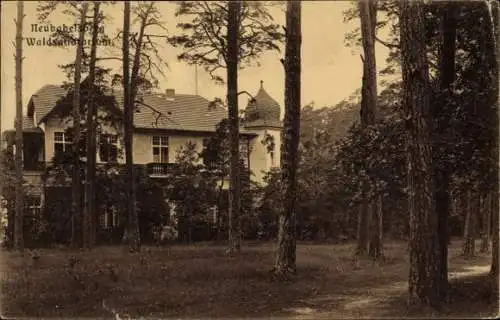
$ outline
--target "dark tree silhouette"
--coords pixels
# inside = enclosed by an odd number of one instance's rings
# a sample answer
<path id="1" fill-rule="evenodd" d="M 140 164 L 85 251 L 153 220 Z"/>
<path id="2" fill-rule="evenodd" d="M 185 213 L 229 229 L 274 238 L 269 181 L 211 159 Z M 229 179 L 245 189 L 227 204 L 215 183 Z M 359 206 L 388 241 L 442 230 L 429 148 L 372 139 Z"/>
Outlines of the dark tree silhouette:
<path id="1" fill-rule="evenodd" d="M 410 258 L 409 292 L 411 301 L 418 301 L 424 304 L 435 306 L 439 305 L 440 299 L 435 289 L 439 281 L 439 256 L 437 251 L 438 237 L 438 220 L 435 212 L 434 183 L 433 179 L 434 171 L 431 146 L 432 120 L 430 110 L 431 90 L 429 76 L 429 70 L 425 42 L 424 5 L 422 1 L 401 1 L 400 29 L 403 84 L 403 106 L 405 115 L 407 139 L 406 143 L 408 162 L 408 178 L 410 225 L 410 238 L 409 242 Z"/>
<path id="2" fill-rule="evenodd" d="M 15 78 L 16 110 L 15 141 L 16 151 L 15 156 L 16 182 L 15 186 L 16 190 L 15 215 L 14 232 L 14 250 L 24 251 L 23 220 L 24 216 L 23 177 L 23 119 L 22 82 L 23 38 L 24 5 L 23 1 L 17 1 L 17 8 L 16 31 L 16 37 L 15 70 L 16 73 Z"/>
<path id="3" fill-rule="evenodd" d="M 301 86 L 301 44 L 302 40 L 301 27 L 301 1 L 288 1 L 286 15 L 286 40 L 284 66 L 285 70 L 285 110 L 283 140 L 283 147 L 281 156 L 283 192 L 283 207 L 279 219 L 278 244 L 274 269 L 274 274 L 279 278 L 286 278 L 296 272 L 296 223 L 297 191 L 297 170 L 299 158 L 298 152 L 300 132 Z"/>

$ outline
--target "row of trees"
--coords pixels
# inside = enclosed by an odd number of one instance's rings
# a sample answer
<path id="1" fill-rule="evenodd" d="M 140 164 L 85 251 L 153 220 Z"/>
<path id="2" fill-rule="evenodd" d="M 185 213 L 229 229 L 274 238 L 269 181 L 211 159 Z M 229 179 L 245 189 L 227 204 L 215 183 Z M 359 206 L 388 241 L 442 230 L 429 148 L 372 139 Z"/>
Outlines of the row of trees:
<path id="1" fill-rule="evenodd" d="M 491 273 L 495 283 L 498 275 L 498 89 L 496 42 L 498 8 L 495 2 L 458 3 L 388 2 L 371 2 L 361 1 L 357 7 L 347 12 L 347 21 L 359 15 L 361 22 L 361 32 L 348 35 L 349 40 L 359 40 L 363 47 L 363 78 L 361 96 L 360 126 L 352 131 L 348 138 L 336 145 L 327 131 L 316 130 L 310 143 L 330 147 L 332 167 L 322 172 L 334 184 L 338 181 L 343 187 L 321 191 L 321 178 L 314 178 L 319 190 L 315 197 L 326 195 L 334 207 L 333 195 L 339 196 L 343 190 L 359 208 L 358 227 L 358 254 L 368 253 L 374 260 L 383 257 L 381 234 L 383 227 L 382 213 L 388 209 L 384 197 L 394 195 L 403 202 L 395 208 L 409 211 L 409 220 L 404 216 L 402 226 L 408 225 L 410 250 L 410 271 L 409 284 L 411 300 L 437 307 L 447 298 L 448 274 L 447 260 L 451 209 L 471 188 L 479 199 L 492 199 L 481 218 L 485 225 L 484 234 L 493 234 L 493 255 Z M 401 66 L 402 80 L 391 84 L 377 97 L 377 74 L 374 51 L 375 40 L 391 48 L 388 66 L 381 74 L 393 74 Z M 463 206 L 465 225 L 464 254 L 469 254 L 468 245 L 472 239 L 472 217 L 478 216 L 478 207 Z M 314 152 L 303 143 L 300 157 L 314 157 L 314 168 L 321 168 L 322 152 Z M 286 192 L 289 166 L 292 162 L 283 161 L 283 181 L 276 180 Z M 380 40 L 374 31 L 383 26 L 390 27 L 389 41 Z M 288 254 L 287 270 L 294 270 L 294 249 Z M 293 219 L 292 200 L 284 202 L 287 214 Z M 377 23 L 376 11 L 384 12 L 386 19 Z M 280 221 L 280 232 L 287 229 L 287 219 Z M 279 241 L 294 243 L 280 234 Z M 475 201 L 469 196 L 469 204 L 482 202 Z"/>
<path id="2" fill-rule="evenodd" d="M 446 2 L 386 2 L 371 2 L 371 7 L 365 2 L 360 2 L 359 7 L 346 12 L 347 20 L 353 19 L 358 11 L 361 19 L 361 36 L 357 29 L 347 37 L 351 41 L 361 38 L 364 51 L 364 68 L 361 110 L 361 123 L 368 124 L 363 131 L 370 130 L 370 112 L 376 112 L 377 96 L 371 91 L 376 84 L 376 74 L 373 45 L 376 40 L 390 49 L 388 68 L 382 70 L 382 74 L 393 74 L 396 66 L 400 65 L 402 76 L 401 91 L 398 103 L 401 107 L 400 118 L 406 134 L 405 143 L 406 162 L 404 175 L 408 182 L 405 192 L 408 198 L 410 242 L 410 275 L 409 284 L 411 297 L 437 307 L 447 296 L 448 278 L 447 255 L 449 239 L 448 229 L 453 190 L 469 188 L 491 194 L 491 198 L 495 199 L 490 210 L 496 219 L 498 208 L 498 109 L 496 46 L 497 28 L 494 24 L 498 9 L 495 2 L 486 1 L 467 4 Z M 363 251 L 369 238 L 370 257 L 375 258 L 381 254 L 379 209 L 367 214 L 362 201 L 358 231 L 358 252 Z M 494 242 L 492 274 L 497 275 L 498 232 L 495 226 L 493 230 Z M 380 40 L 375 33 L 379 27 L 389 27 L 389 41 Z M 370 231 L 373 235 L 368 237 L 366 229 L 370 216 L 374 217 Z M 378 22 L 374 17 L 377 11 L 383 13 L 385 20 Z M 373 158 L 369 156 L 361 167 L 368 169 Z M 464 220 L 469 221 L 470 207 Z M 465 232 L 473 225 L 467 222 Z"/>
<path id="3" fill-rule="evenodd" d="M 262 205 L 278 213 L 278 246 L 274 271 L 279 277 L 288 277 L 296 272 L 295 242 L 297 237 L 297 220 L 304 220 L 302 214 L 318 202 L 326 216 L 311 214 L 318 220 L 344 219 L 347 227 L 357 220 L 357 255 L 368 255 L 375 259 L 383 258 L 382 233 L 389 223 L 407 228 L 410 236 L 410 296 L 424 303 L 438 307 L 447 294 L 447 256 L 451 207 L 464 194 L 463 189 L 488 190 L 491 201 L 491 222 L 493 238 L 492 275 L 498 276 L 498 182 L 497 63 L 496 48 L 498 7 L 486 1 L 468 4 L 383 1 L 362 1 L 346 14 L 346 21 L 360 17 L 361 27 L 346 38 L 363 46 L 363 75 L 359 116 L 360 124 L 353 127 L 343 139 L 332 117 L 316 128 L 300 118 L 301 3 L 291 0 L 287 5 L 285 35 L 281 34 L 262 3 L 232 2 L 180 2 L 176 14 L 190 20 L 178 25 L 184 34 L 168 38 L 171 43 L 185 49 L 179 58 L 193 64 L 203 65 L 216 81 L 222 81 L 216 70 L 224 67 L 227 72 L 227 96 L 230 167 L 229 252 L 240 250 L 241 228 L 241 194 L 239 142 L 238 91 L 238 69 L 257 58 L 264 51 L 278 49 L 281 41 L 285 38 L 285 113 L 281 171 L 269 173 L 269 187 L 264 189 Z M 125 5 L 122 52 L 123 74 L 116 77 L 124 88 L 124 120 L 128 183 L 127 198 L 127 240 L 132 251 L 138 251 L 140 244 L 134 190 L 134 169 L 131 162 L 131 133 L 133 129 L 133 107 L 141 103 L 138 92 L 153 88 L 154 77 L 146 75 L 151 58 L 144 51 L 155 52 L 146 31 L 148 26 L 159 24 L 153 3 L 141 3 L 132 10 L 129 3 Z M 378 73 L 375 52 L 376 41 L 390 48 L 388 67 Z M 377 75 L 396 74 L 400 67 L 403 79 L 388 84 L 377 94 Z M 71 71 L 74 76 L 74 107 L 79 105 L 78 62 Z M 129 34 L 130 10 L 137 15 L 141 23 L 138 33 Z M 69 3 L 86 21 L 86 5 Z M 376 31 L 384 27 L 390 29 L 388 40 L 380 40 Z M 95 214 L 84 212 L 84 225 L 92 225 Z M 97 91 L 90 91 L 86 105 L 99 96 Z M 303 112 L 306 117 L 317 111 L 306 107 Z M 94 24 L 100 9 L 94 2 Z M 352 209 L 358 209 L 357 219 L 351 219 Z M 73 198 L 78 199 L 78 186 L 74 186 Z M 75 107 L 73 117 L 77 118 L 81 107 Z M 466 222 L 471 220 L 471 210 L 467 210 Z M 86 61 L 85 51 L 76 54 Z M 89 76 L 91 88 L 97 80 Z M 87 197 L 96 189 L 88 187 Z M 382 13 L 384 18 L 379 21 L 376 13 Z M 388 212 L 409 212 L 409 220 L 405 214 Z M 87 115 L 95 113 L 89 106 Z M 90 126 L 86 137 L 92 137 Z M 74 211 L 75 221 L 81 215 Z M 330 112 L 318 110 L 322 116 Z M 319 167 L 323 173 L 313 174 Z M 88 139 L 87 151 L 92 150 Z"/>
<path id="4" fill-rule="evenodd" d="M 95 242 L 96 215 L 94 211 L 95 193 L 96 132 L 99 125 L 99 111 L 97 107 L 106 97 L 104 93 L 108 87 L 118 84 L 123 88 L 123 116 L 119 126 L 123 128 L 128 184 L 127 210 L 128 216 L 126 239 L 131 251 L 139 251 L 140 243 L 137 221 L 134 170 L 132 159 L 133 109 L 141 104 L 140 93 L 152 90 L 157 82 L 157 75 L 162 73 L 161 56 L 154 39 L 166 39 L 171 45 L 183 47 L 184 51 L 178 58 L 192 64 L 202 65 L 220 83 L 223 79 L 215 72 L 224 67 L 227 71 L 227 104 L 231 140 L 230 199 L 230 251 L 238 251 L 240 247 L 240 202 L 239 123 L 238 100 L 237 69 L 249 64 L 267 50 L 278 50 L 283 37 L 263 3 L 243 2 L 179 2 L 176 15 L 186 17 L 189 22 L 179 24 L 180 35 L 168 37 L 162 32 L 155 34 L 152 29 L 164 30 L 159 12 L 154 2 L 143 2 L 136 4 L 124 3 L 123 31 L 119 35 L 122 40 L 122 55 L 115 57 L 103 56 L 99 54 L 97 45 L 105 35 L 98 32 L 100 26 L 105 20 L 102 7 L 117 5 L 111 2 L 72 2 L 44 1 L 38 5 L 39 20 L 44 23 L 53 14 L 64 14 L 73 17 L 80 27 L 75 34 L 59 32 L 53 36 L 76 40 L 75 61 L 63 66 L 68 75 L 67 87 L 72 97 L 72 113 L 68 114 L 67 109 L 61 108 L 58 114 L 71 118 L 73 138 L 77 143 L 85 136 L 86 162 L 80 163 L 80 143 L 73 144 L 72 211 L 73 246 L 92 247 Z M 122 74 L 111 74 L 111 70 L 96 66 L 97 62 L 110 59 L 123 61 Z M 15 225 L 15 239 L 22 239 L 22 198 L 18 198 L 16 216 L 21 218 Z M 80 166 L 85 166 L 85 187 L 83 212 L 80 204 L 81 194 Z M 22 21 L 18 19 L 17 59 L 21 59 L 22 41 Z M 17 194 L 22 197 L 22 166 L 20 158 L 17 163 L 19 188 Z M 18 144 L 22 142 L 22 112 L 17 117 Z M 133 21 L 138 21 L 138 32 L 131 32 L 131 13 L 135 16 Z M 91 37 L 90 48 L 83 47 L 85 37 Z M 19 16 L 23 16 L 23 9 L 20 4 L 18 8 Z M 85 72 L 85 85 L 82 89 L 82 76 Z M 23 245 L 20 241 L 15 248 L 22 249 Z M 21 91 L 20 78 L 17 84 Z M 22 146 L 17 145 L 17 150 L 22 150 Z"/>

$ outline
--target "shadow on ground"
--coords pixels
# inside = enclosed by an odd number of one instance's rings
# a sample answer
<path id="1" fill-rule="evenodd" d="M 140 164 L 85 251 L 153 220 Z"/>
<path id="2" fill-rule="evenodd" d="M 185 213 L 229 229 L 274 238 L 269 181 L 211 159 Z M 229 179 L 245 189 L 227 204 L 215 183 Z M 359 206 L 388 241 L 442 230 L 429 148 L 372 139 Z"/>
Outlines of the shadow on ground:
<path id="1" fill-rule="evenodd" d="M 422 309 L 422 306 L 407 307 L 407 295 L 401 295 L 392 297 L 386 301 L 384 311 L 379 314 L 380 317 L 395 317 L 400 316 L 406 318 L 411 318 L 434 317 L 456 319 L 489 318 L 496 318 L 499 312 L 498 293 L 494 288 L 491 277 L 485 274 L 464 277 L 450 281 L 449 301 L 442 306 L 442 310 L 438 312 L 428 309 Z M 394 310 L 400 310 L 399 314 L 395 314 Z"/>
<path id="2" fill-rule="evenodd" d="M 2 316 L 11 318 L 28 317 L 111 317 L 118 313 L 121 317 L 192 318 L 286 317 L 291 318 L 361 318 L 413 316 L 414 312 L 406 306 L 408 264 L 405 243 L 389 243 L 385 245 L 386 261 L 379 263 L 353 259 L 354 244 L 322 245 L 301 244 L 297 250 L 298 274 L 293 281 L 282 283 L 274 282 L 270 272 L 274 259 L 274 248 L 272 244 L 246 246 L 243 252 L 233 257 L 226 256 L 224 246 L 177 246 L 145 249 L 140 254 L 131 254 L 118 247 L 103 247 L 85 253 L 68 250 L 44 250 L 36 262 L 28 255 L 2 252 L 1 294 Z M 462 309 L 472 315 L 490 314 L 495 308 L 486 280 L 482 274 L 491 259 L 485 256 L 466 261 L 457 255 L 459 248 L 452 248 L 450 262 L 452 274 L 461 275 L 460 282 L 452 283 L 452 301 L 449 314 L 460 314 Z M 473 279 L 464 276 L 480 272 Z M 416 314 L 422 315 L 422 310 L 415 310 Z"/>

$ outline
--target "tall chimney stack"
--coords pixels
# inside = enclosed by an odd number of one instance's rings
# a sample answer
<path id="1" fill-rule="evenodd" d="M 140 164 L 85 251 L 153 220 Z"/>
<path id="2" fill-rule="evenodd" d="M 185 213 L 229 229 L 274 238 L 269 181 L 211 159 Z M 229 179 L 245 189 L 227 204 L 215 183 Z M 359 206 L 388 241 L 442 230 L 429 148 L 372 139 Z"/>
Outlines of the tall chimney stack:
<path id="1" fill-rule="evenodd" d="M 165 91 L 166 99 L 170 101 L 174 101 L 175 99 L 175 89 L 166 89 Z"/>

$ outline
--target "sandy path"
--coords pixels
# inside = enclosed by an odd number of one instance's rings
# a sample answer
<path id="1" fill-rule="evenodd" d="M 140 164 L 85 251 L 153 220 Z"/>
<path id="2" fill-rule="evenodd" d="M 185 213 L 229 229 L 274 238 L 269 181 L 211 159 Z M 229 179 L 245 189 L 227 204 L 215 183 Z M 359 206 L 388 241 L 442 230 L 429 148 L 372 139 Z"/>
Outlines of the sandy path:
<path id="1" fill-rule="evenodd" d="M 315 298 L 299 301 L 305 306 L 285 309 L 283 310 L 294 314 L 289 318 L 296 319 L 344 319 L 349 318 L 353 319 L 370 318 L 377 317 L 378 311 L 383 311 L 385 302 L 393 297 L 401 295 L 406 292 L 408 283 L 405 281 L 382 286 L 366 289 L 364 295 L 360 290 L 359 294 L 350 294 L 347 296 L 328 296 L 328 295 L 313 297 Z M 489 273 L 490 265 L 476 265 L 474 266 L 466 267 L 464 271 L 449 273 L 449 280 L 459 279 L 464 277 L 481 275 Z M 333 307 L 327 312 L 314 309 L 314 305 L 322 305 L 322 309 L 329 305 Z"/>

